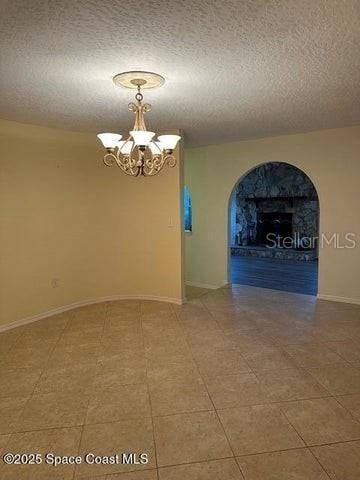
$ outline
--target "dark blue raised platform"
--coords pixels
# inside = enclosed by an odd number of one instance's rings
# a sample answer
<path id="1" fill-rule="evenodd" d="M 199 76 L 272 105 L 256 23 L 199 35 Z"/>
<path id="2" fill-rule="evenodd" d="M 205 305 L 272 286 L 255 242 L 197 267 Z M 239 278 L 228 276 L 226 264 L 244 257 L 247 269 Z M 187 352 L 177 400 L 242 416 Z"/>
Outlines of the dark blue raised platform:
<path id="1" fill-rule="evenodd" d="M 313 295 L 317 295 L 318 271 L 318 264 L 317 260 L 309 261 L 287 260 L 283 259 L 231 256 L 231 283 L 240 284 L 286 291 L 303 294 Z"/>

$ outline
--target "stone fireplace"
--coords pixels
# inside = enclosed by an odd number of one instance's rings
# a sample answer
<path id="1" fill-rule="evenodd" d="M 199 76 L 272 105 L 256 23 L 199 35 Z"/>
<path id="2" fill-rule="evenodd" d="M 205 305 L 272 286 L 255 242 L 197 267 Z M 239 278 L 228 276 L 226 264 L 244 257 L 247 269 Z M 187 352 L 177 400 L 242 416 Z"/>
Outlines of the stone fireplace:
<path id="1" fill-rule="evenodd" d="M 250 172 L 238 185 L 234 194 L 232 210 L 231 251 L 232 255 L 239 255 L 298 259 L 299 260 L 310 260 L 316 258 L 316 238 L 318 234 L 318 199 L 315 188 L 307 176 L 300 170 L 288 164 L 275 162 L 263 165 Z"/>

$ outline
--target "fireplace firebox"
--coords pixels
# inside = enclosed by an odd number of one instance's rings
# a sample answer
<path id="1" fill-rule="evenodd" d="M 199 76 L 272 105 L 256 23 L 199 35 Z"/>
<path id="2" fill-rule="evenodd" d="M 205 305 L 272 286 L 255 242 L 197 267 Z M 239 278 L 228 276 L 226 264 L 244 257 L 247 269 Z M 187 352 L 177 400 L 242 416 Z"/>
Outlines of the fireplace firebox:
<path id="1" fill-rule="evenodd" d="M 273 241 L 279 242 L 278 246 L 282 246 L 285 237 L 292 237 L 293 230 L 292 225 L 292 213 L 284 212 L 258 212 L 258 217 L 256 243 L 259 245 L 273 245 Z"/>

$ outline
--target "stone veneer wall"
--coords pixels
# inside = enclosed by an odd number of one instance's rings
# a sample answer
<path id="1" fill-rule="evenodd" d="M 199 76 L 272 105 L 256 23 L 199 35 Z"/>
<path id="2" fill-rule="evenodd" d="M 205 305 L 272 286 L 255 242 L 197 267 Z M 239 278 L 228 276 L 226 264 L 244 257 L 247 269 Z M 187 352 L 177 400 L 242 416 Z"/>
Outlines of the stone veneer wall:
<path id="1" fill-rule="evenodd" d="M 286 163 L 274 162 L 259 166 L 249 173 L 237 186 L 234 196 L 236 204 L 236 215 L 235 232 L 232 232 L 232 243 L 243 246 L 255 244 L 257 240 L 258 216 L 260 212 L 283 212 L 292 213 L 292 235 L 315 237 L 318 233 L 318 200 L 316 190 L 307 175 L 297 168 Z"/>

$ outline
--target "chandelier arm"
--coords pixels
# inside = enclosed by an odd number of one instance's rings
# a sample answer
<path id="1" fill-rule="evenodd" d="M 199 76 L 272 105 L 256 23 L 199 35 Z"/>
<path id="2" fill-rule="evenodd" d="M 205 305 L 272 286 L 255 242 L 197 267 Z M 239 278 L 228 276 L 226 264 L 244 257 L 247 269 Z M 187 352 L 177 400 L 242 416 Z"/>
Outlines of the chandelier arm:
<path id="1" fill-rule="evenodd" d="M 145 160 L 143 170 L 144 171 L 143 176 L 154 176 L 160 172 L 166 164 L 167 165 L 172 168 L 177 164 L 177 160 L 173 154 L 167 153 L 167 154 L 163 152 L 158 155 L 154 155 L 150 151 L 150 156 Z"/>
<path id="2" fill-rule="evenodd" d="M 138 176 L 138 167 L 135 172 L 133 168 L 138 166 L 136 166 L 136 162 L 133 158 L 132 160 L 131 153 L 128 157 L 128 155 L 122 155 L 119 150 L 117 156 L 116 161 L 117 165 L 122 169 L 122 171 L 128 175 L 133 176 Z"/>
<path id="3" fill-rule="evenodd" d="M 177 160 L 175 156 L 171 153 L 172 154 L 166 154 L 164 158 L 165 163 L 170 167 L 172 168 L 176 166 L 177 162 Z"/>
<path id="4" fill-rule="evenodd" d="M 160 172 L 162 169 L 164 165 L 164 158 L 162 154 L 160 155 L 152 156 L 152 157 L 148 159 L 145 166 L 146 168 L 145 172 L 146 176 L 153 176 Z"/>
<path id="5" fill-rule="evenodd" d="M 177 161 L 174 155 L 161 153 L 161 155 L 154 155 L 150 151 L 150 156 L 146 158 L 145 156 L 145 152 L 139 151 L 139 155 L 138 158 L 134 158 L 135 147 L 133 147 L 129 155 L 124 155 L 118 150 L 116 154 L 113 152 L 108 152 L 103 159 L 105 165 L 109 167 L 116 165 L 127 175 L 136 177 L 140 175 L 145 176 L 154 176 L 161 171 L 166 164 L 172 168 L 176 165 Z"/>
<path id="6" fill-rule="evenodd" d="M 114 166 L 117 162 L 117 158 L 114 152 L 109 152 L 105 154 L 103 158 L 103 161 L 106 166 L 110 167 Z"/>

